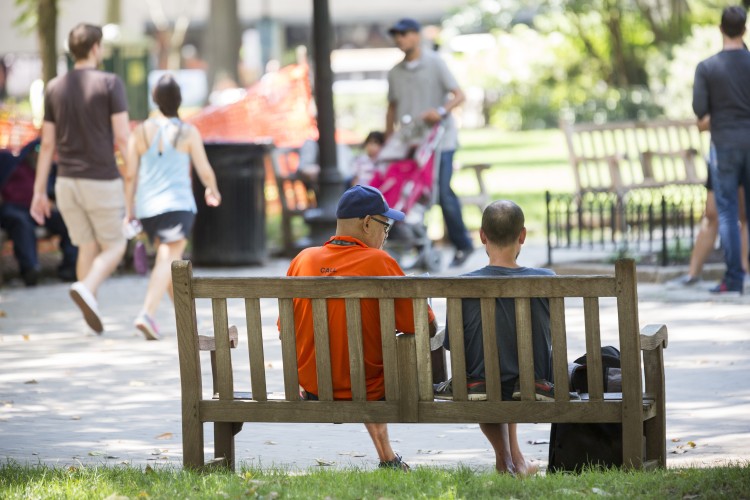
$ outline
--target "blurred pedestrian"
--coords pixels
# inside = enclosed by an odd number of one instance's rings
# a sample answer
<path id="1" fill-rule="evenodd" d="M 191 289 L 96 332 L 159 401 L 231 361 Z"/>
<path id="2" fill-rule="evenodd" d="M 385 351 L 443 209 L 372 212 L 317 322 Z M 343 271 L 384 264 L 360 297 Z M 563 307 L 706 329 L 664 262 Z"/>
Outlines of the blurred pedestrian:
<path id="1" fill-rule="evenodd" d="M 54 154 L 58 155 L 58 176 L 55 187 L 56 201 L 74 244 L 79 248 L 76 271 L 79 280 L 71 285 L 70 296 L 82 311 L 86 323 L 99 334 L 104 331 L 95 294 L 121 261 L 127 244 L 120 227 L 125 207 L 123 185 L 112 145 L 123 155 L 126 151 L 129 132 L 129 120 L 125 87 L 118 76 L 97 70 L 103 59 L 102 32 L 100 27 L 82 23 L 71 29 L 67 44 L 74 61 L 73 69 L 50 81 L 45 89 L 44 112 L 41 143 L 30 213 L 39 225 L 52 214 L 47 185 Z"/>
<path id="2" fill-rule="evenodd" d="M 209 163 L 199 131 L 193 126 L 182 122 L 179 117 L 179 109 L 181 102 L 181 89 L 172 76 L 167 74 L 161 77 L 153 90 L 152 96 L 160 111 L 162 116 L 147 120 L 133 130 L 128 145 L 128 168 L 125 175 L 126 211 L 124 224 L 128 225 L 138 218 L 156 249 L 156 261 L 152 271 L 142 309 L 136 318 L 134 324 L 148 340 L 158 340 L 161 334 L 153 317 L 166 291 L 173 300 L 171 277 L 171 263 L 182 258 L 194 222 L 197 209 L 193 194 L 190 173 L 191 160 L 202 183 L 205 187 L 204 196 L 208 207 L 220 206 L 221 198 L 214 173 Z"/>
<path id="3" fill-rule="evenodd" d="M 440 165 L 438 177 L 438 196 L 449 239 L 457 250 L 450 266 L 455 267 L 462 265 L 474 251 L 473 244 L 463 221 L 460 202 L 450 186 L 453 169 L 453 157 L 458 146 L 457 129 L 451 111 L 465 100 L 465 96 L 446 64 L 436 52 L 423 49 L 419 23 L 413 19 L 405 18 L 397 22 L 389 31 L 399 49 L 403 50 L 405 58 L 388 73 L 388 107 L 386 121 L 386 137 L 390 137 L 398 124 L 407 122 L 421 130 L 421 137 L 425 136 L 434 125 L 442 122 L 445 129 L 441 147 Z"/>
<path id="4" fill-rule="evenodd" d="M 750 55 L 743 42 L 743 36 L 746 30 L 747 14 L 743 7 L 733 6 L 723 9 L 720 27 L 723 39 L 723 50 L 700 63 L 696 69 L 693 94 L 693 109 L 699 120 L 710 114 L 711 137 L 716 150 L 716 161 L 710 164 L 712 180 L 719 217 L 719 229 L 727 267 L 725 275 L 719 284 L 710 290 L 712 293 L 743 292 L 744 272 L 741 265 L 742 257 L 737 213 L 738 209 L 738 186 L 742 185 L 746 194 L 750 193 L 750 88 Z M 745 206 L 746 219 L 750 219 L 750 198 L 746 197 Z"/>

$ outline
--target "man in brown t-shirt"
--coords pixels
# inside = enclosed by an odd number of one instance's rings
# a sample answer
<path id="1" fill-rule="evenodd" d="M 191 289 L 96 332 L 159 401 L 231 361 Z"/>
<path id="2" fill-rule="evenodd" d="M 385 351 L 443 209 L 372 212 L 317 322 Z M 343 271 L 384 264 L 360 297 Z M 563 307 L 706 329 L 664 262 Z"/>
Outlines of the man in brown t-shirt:
<path id="1" fill-rule="evenodd" d="M 120 151 L 125 160 L 129 133 L 129 120 L 124 85 L 116 75 L 96 70 L 102 61 L 102 28 L 86 24 L 79 24 L 69 34 L 68 45 L 75 62 L 72 70 L 48 83 L 45 93 L 45 109 L 41 147 L 38 160 L 31 211 L 31 215 L 39 222 L 49 215 L 51 207 L 45 190 L 54 153 L 58 153 L 58 174 L 55 191 L 57 205 L 69 230 L 72 242 L 79 247 L 76 269 L 78 281 L 71 285 L 70 295 L 83 313 L 86 323 L 99 334 L 103 331 L 96 295 L 99 286 L 115 269 L 123 257 L 126 245 L 122 230 L 125 206 L 123 184 L 115 159 L 113 145 Z"/>

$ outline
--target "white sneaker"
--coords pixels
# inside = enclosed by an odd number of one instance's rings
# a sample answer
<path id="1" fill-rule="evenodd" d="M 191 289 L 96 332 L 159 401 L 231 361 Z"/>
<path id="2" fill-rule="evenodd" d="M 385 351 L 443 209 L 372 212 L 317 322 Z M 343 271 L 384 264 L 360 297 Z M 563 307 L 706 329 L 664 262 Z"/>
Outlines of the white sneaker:
<path id="1" fill-rule="evenodd" d="M 144 312 L 139 315 L 134 322 L 134 326 L 143 333 L 147 340 L 159 340 L 160 336 L 157 325 L 154 319 Z"/>
<path id="2" fill-rule="evenodd" d="M 80 309 L 88 326 L 98 334 L 102 333 L 104 329 L 98 311 L 98 304 L 96 299 L 83 283 L 77 281 L 71 285 L 69 293 L 72 299 Z"/>

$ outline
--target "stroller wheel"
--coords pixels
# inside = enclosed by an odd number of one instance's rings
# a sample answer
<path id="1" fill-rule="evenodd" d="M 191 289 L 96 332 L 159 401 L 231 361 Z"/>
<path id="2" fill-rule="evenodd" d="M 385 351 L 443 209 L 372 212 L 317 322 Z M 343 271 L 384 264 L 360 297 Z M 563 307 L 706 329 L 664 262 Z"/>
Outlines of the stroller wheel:
<path id="1" fill-rule="evenodd" d="M 429 272 L 439 272 L 441 269 L 441 253 L 435 250 L 432 250 L 427 253 L 425 260 L 426 260 L 426 267 Z"/>

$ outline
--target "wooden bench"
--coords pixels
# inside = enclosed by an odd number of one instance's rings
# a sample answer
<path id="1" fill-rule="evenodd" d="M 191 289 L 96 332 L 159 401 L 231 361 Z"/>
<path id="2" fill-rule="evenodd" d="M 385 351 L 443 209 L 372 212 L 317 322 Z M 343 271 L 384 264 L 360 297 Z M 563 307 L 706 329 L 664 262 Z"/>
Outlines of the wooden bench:
<path id="1" fill-rule="evenodd" d="M 177 261 L 172 266 L 182 397 L 183 466 L 194 469 L 204 466 L 204 423 L 214 423 L 214 462 L 234 468 L 234 436 L 244 422 L 344 423 L 375 422 L 398 423 L 488 423 L 615 422 L 623 424 L 623 463 L 632 468 L 666 466 L 666 443 L 663 350 L 668 342 L 665 325 L 649 325 L 639 333 L 635 264 L 631 259 L 617 262 L 614 276 L 568 276 L 508 278 L 424 277 L 380 278 L 242 278 L 194 277 L 190 261 Z M 495 299 L 503 296 L 515 300 L 522 401 L 501 401 L 500 374 L 494 325 Z M 481 299 L 487 381 L 487 401 L 469 401 L 467 396 L 460 298 L 468 297 Z M 445 298 L 450 319 L 451 365 L 453 375 L 454 401 L 433 401 L 432 361 L 427 320 L 427 298 Z M 549 297 L 556 397 L 554 402 L 535 401 L 530 306 L 532 297 Z M 315 339 L 320 401 L 300 401 L 293 315 L 294 297 L 312 298 L 316 329 Z M 326 315 L 326 299 L 343 298 L 346 302 L 353 400 L 333 401 Z M 366 395 L 359 308 L 359 298 L 380 299 L 385 395 L 384 401 L 366 401 Z M 569 400 L 568 389 L 568 334 L 565 298 L 582 298 L 584 327 L 578 334 L 585 337 L 590 394 L 581 400 Z M 622 367 L 622 393 L 620 398 L 604 397 L 600 353 L 602 326 L 618 336 Z M 249 360 L 249 373 L 233 370 L 227 299 L 243 299 L 246 322 L 246 352 L 238 359 Z M 276 337 L 276 317 L 280 318 L 280 344 L 284 381 L 268 380 L 264 356 L 263 319 L 266 315 L 266 335 Z M 413 297 L 416 335 L 395 335 L 394 297 Z M 203 340 L 198 336 L 196 300 L 210 299 L 215 342 Z M 599 298 L 615 297 L 619 321 L 608 328 L 600 323 Z M 211 388 L 203 388 L 200 350 L 211 350 L 214 362 Z M 277 399 L 268 395 L 268 382 L 284 389 Z M 252 394 L 236 392 L 235 382 L 249 384 Z"/>
<path id="2" fill-rule="evenodd" d="M 575 182 L 576 193 L 598 191 L 624 193 L 635 188 L 683 184 L 702 184 L 706 178 L 705 157 L 706 147 L 694 120 L 671 120 L 615 122 L 600 124 L 588 123 L 574 124 L 561 119 L 560 127 L 565 135 L 569 158 Z"/>

